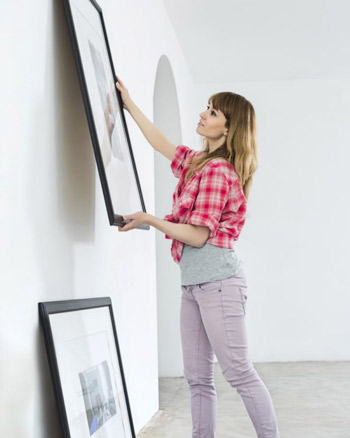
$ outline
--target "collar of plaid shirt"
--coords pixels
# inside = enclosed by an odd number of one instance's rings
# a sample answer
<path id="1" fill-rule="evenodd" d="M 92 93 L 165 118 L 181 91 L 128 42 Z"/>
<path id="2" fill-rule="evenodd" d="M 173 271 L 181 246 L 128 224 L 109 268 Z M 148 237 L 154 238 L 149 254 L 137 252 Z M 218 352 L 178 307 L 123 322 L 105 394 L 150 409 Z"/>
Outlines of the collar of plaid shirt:
<path id="1" fill-rule="evenodd" d="M 163 219 L 172 222 L 209 226 L 210 232 L 207 242 L 220 247 L 234 249 L 234 243 L 238 238 L 245 221 L 247 208 L 247 204 L 239 177 L 232 164 L 221 158 L 214 159 L 209 162 L 186 183 L 184 181 L 185 176 L 190 160 L 195 156 L 202 153 L 202 151 L 196 151 L 184 145 L 178 145 L 173 159 L 170 166 L 175 177 L 180 178 L 173 194 L 172 214 L 165 215 Z M 172 238 L 171 255 L 176 263 L 180 262 L 184 242 Z M 171 239 L 166 233 L 165 239 Z"/>

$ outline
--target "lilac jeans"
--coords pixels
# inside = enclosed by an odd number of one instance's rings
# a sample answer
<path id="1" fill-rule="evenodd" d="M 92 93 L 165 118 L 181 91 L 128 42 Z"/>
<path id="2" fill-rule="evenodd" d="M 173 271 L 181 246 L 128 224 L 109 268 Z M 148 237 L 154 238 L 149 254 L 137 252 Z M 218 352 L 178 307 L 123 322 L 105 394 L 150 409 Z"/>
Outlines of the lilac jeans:
<path id="1" fill-rule="evenodd" d="M 255 370 L 248 353 L 246 325 L 245 317 L 246 313 L 247 289 L 246 277 L 242 268 L 236 275 L 222 280 L 218 280 L 187 286 L 181 286 L 182 292 L 181 302 L 180 321 L 184 368 L 184 375 L 189 385 L 191 400 L 192 428 L 192 438 L 215 438 L 217 407 L 217 399 L 214 381 L 214 352 L 217 358 L 225 379 L 235 388 L 242 398 L 255 429 L 258 438 L 279 438 L 278 427 L 273 403 L 267 388 Z"/>

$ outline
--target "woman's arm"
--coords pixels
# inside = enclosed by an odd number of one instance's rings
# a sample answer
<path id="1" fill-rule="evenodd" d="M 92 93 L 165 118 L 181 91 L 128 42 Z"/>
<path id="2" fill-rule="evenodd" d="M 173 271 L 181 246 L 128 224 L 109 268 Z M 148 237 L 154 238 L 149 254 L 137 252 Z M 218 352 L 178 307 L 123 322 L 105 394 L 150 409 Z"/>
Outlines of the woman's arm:
<path id="1" fill-rule="evenodd" d="M 148 224 L 154 227 L 160 231 L 166 234 L 171 238 L 181 241 L 189 245 L 200 248 L 205 244 L 209 236 L 210 230 L 208 226 L 174 223 L 157 217 L 142 211 L 140 211 L 129 215 L 123 215 L 124 220 L 128 221 L 125 225 L 118 227 L 118 230 L 122 232 L 128 231 L 142 224 Z"/>
<path id="2" fill-rule="evenodd" d="M 174 159 L 175 154 L 176 150 L 176 146 L 170 143 L 164 135 L 144 114 L 133 101 L 130 96 L 128 91 L 123 82 L 118 78 L 116 85 L 121 94 L 122 99 L 124 108 L 128 111 L 137 124 L 144 135 L 146 139 L 151 145 L 155 149 L 171 161 Z"/>
<path id="3" fill-rule="evenodd" d="M 171 161 L 174 159 L 175 154 L 176 150 L 176 146 L 170 143 L 160 130 L 149 120 L 135 103 L 131 101 L 129 105 L 129 112 L 137 124 L 147 140 L 155 150 L 159 152 Z"/>
<path id="4" fill-rule="evenodd" d="M 189 245 L 200 248 L 204 245 L 209 236 L 210 231 L 209 227 L 205 226 L 200 226 L 188 224 L 182 224 L 170 222 L 152 215 L 148 214 L 147 223 L 162 232 L 166 234 L 173 239 L 179 240 Z"/>

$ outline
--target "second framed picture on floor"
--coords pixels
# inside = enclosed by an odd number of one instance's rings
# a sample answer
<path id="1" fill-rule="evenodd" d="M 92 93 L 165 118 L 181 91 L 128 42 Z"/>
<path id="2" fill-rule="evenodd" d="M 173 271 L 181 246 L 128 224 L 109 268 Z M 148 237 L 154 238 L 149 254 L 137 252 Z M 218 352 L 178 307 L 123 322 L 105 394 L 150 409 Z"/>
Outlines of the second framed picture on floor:
<path id="1" fill-rule="evenodd" d="M 93 0 L 62 0 L 63 2 L 78 73 L 86 113 L 96 161 L 110 224 L 120 226 L 124 224 L 122 216 L 136 212 L 146 210 L 124 113 L 122 99 L 119 91 L 116 87 L 116 76 L 101 7 Z M 150 230 L 149 224 L 143 224 L 136 228 Z"/>
<path id="2" fill-rule="evenodd" d="M 135 438 L 135 434 L 119 346 L 110 297 L 102 298 L 48 302 L 39 302 L 39 311 L 40 321 L 44 336 L 50 370 L 64 438 Z"/>

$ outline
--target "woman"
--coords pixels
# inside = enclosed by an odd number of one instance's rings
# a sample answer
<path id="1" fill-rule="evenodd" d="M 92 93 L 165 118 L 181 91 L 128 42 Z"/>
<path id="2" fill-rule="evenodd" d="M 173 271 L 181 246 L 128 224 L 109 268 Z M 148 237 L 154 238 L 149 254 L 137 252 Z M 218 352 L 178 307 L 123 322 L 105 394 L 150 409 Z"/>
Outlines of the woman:
<path id="1" fill-rule="evenodd" d="M 121 93 L 123 104 L 137 123 L 151 145 L 171 161 L 171 169 L 179 181 L 174 191 L 172 213 L 161 219 L 143 212 L 123 216 L 129 223 L 118 230 L 127 231 L 145 222 L 164 233 L 166 238 L 172 239 L 171 253 L 175 262 L 180 264 L 182 289 L 180 323 L 185 377 L 188 382 L 191 394 L 192 438 L 215 438 L 217 401 L 214 379 L 214 352 L 217 358 L 225 379 L 235 388 L 242 398 L 259 438 L 279 438 L 278 426 L 271 396 L 252 364 L 248 352 L 245 316 L 246 312 L 247 284 L 242 262 L 234 252 L 234 243 L 238 238 L 246 219 L 247 201 L 257 163 L 255 111 L 250 102 L 240 95 L 230 92 L 217 93 L 210 97 L 207 109 L 201 113 L 196 132 L 204 138 L 204 147 L 202 151 L 195 151 L 184 145 L 173 146 L 143 114 L 133 102 L 123 82 L 118 78 L 117 87 Z"/>

